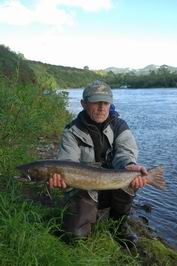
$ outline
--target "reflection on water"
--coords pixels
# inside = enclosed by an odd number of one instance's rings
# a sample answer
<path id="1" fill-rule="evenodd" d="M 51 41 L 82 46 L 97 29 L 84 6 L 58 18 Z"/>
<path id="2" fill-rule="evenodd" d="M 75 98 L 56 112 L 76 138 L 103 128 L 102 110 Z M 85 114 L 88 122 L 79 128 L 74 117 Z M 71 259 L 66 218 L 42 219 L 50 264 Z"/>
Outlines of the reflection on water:
<path id="1" fill-rule="evenodd" d="M 165 176 L 167 185 L 166 190 L 162 192 L 152 187 L 148 186 L 139 191 L 135 200 L 135 205 L 140 207 L 148 203 L 152 207 L 152 211 L 147 213 L 140 208 L 136 211 L 146 216 L 150 222 L 150 226 L 154 227 L 158 233 L 172 245 L 177 248 L 177 164 L 177 89 L 133 89 L 129 90 L 123 89 L 114 89 L 113 92 L 115 106 L 121 117 L 127 121 L 136 138 L 139 148 L 139 162 L 149 168 L 155 165 L 164 164 L 165 170 Z M 69 110 L 75 114 L 76 114 L 82 109 L 80 105 L 80 100 L 82 96 L 82 89 L 72 90 L 69 90 Z"/>

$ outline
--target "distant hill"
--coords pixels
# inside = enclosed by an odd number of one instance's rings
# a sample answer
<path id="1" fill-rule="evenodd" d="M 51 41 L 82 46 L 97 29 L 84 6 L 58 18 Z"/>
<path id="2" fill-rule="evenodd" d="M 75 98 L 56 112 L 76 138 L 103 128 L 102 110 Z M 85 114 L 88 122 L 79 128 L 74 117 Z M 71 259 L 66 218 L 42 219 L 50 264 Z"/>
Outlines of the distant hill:
<path id="1" fill-rule="evenodd" d="M 114 73 L 115 74 L 129 73 L 133 73 L 137 75 L 147 75 L 151 73 L 152 71 L 157 72 L 159 68 L 164 68 L 168 70 L 168 71 L 172 73 L 173 72 L 177 72 L 177 67 L 174 67 L 166 65 L 161 65 L 161 66 L 153 64 L 151 64 L 141 69 L 125 68 L 110 67 L 103 70 L 106 72 L 110 72 L 110 71 Z"/>
<path id="2" fill-rule="evenodd" d="M 70 87 L 74 88 L 86 86 L 88 83 L 92 82 L 97 79 L 100 79 L 101 77 L 98 73 L 89 70 L 88 67 L 84 67 L 84 69 L 80 69 L 76 68 L 60 66 L 48 64 L 45 64 L 41 62 L 26 60 L 22 54 L 18 54 L 10 50 L 10 48 L 0 44 L 0 79 L 12 83 L 16 82 L 21 83 L 36 83 L 41 86 L 45 88 L 66 88 Z"/>
<path id="3" fill-rule="evenodd" d="M 109 67 L 103 70 L 106 72 L 114 72 L 112 73 L 117 74 L 128 73 L 132 71 L 132 69 L 130 68 L 123 68 L 113 67 Z"/>

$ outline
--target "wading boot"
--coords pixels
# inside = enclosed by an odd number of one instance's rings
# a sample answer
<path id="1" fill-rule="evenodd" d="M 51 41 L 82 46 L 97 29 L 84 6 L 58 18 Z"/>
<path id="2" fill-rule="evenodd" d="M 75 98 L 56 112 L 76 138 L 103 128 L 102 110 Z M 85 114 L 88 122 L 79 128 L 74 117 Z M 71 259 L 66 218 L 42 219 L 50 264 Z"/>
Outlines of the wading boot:
<path id="1" fill-rule="evenodd" d="M 118 243 L 123 247 L 127 248 L 128 247 L 129 249 L 137 247 L 136 246 L 138 238 L 137 236 L 131 229 L 127 222 L 128 221 L 123 221 L 125 222 L 121 222 L 117 231 L 116 237 L 115 238 Z"/>

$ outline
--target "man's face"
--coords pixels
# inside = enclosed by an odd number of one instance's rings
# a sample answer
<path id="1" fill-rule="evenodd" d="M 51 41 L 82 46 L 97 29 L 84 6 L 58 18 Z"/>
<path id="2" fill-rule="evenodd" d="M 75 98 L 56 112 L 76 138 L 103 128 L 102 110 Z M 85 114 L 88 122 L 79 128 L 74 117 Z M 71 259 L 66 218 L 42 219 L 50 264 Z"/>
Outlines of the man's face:
<path id="1" fill-rule="evenodd" d="M 98 123 L 103 123 L 108 117 L 109 113 L 110 103 L 106 102 L 89 102 L 81 100 L 81 104 L 82 106 L 87 112 L 90 118 L 94 121 Z"/>

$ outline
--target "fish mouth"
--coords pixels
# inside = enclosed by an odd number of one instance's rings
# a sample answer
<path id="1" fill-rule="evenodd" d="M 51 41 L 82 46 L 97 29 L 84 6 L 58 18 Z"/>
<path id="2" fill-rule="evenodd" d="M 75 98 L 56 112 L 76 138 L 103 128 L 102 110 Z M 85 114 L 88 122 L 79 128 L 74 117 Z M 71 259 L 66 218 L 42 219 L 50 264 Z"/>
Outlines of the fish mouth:
<path id="1" fill-rule="evenodd" d="M 30 181 L 31 181 L 31 178 L 28 173 L 23 173 L 19 176 L 14 176 L 15 179 L 19 181 L 24 181 L 22 182 L 27 181 L 25 182 Z"/>

